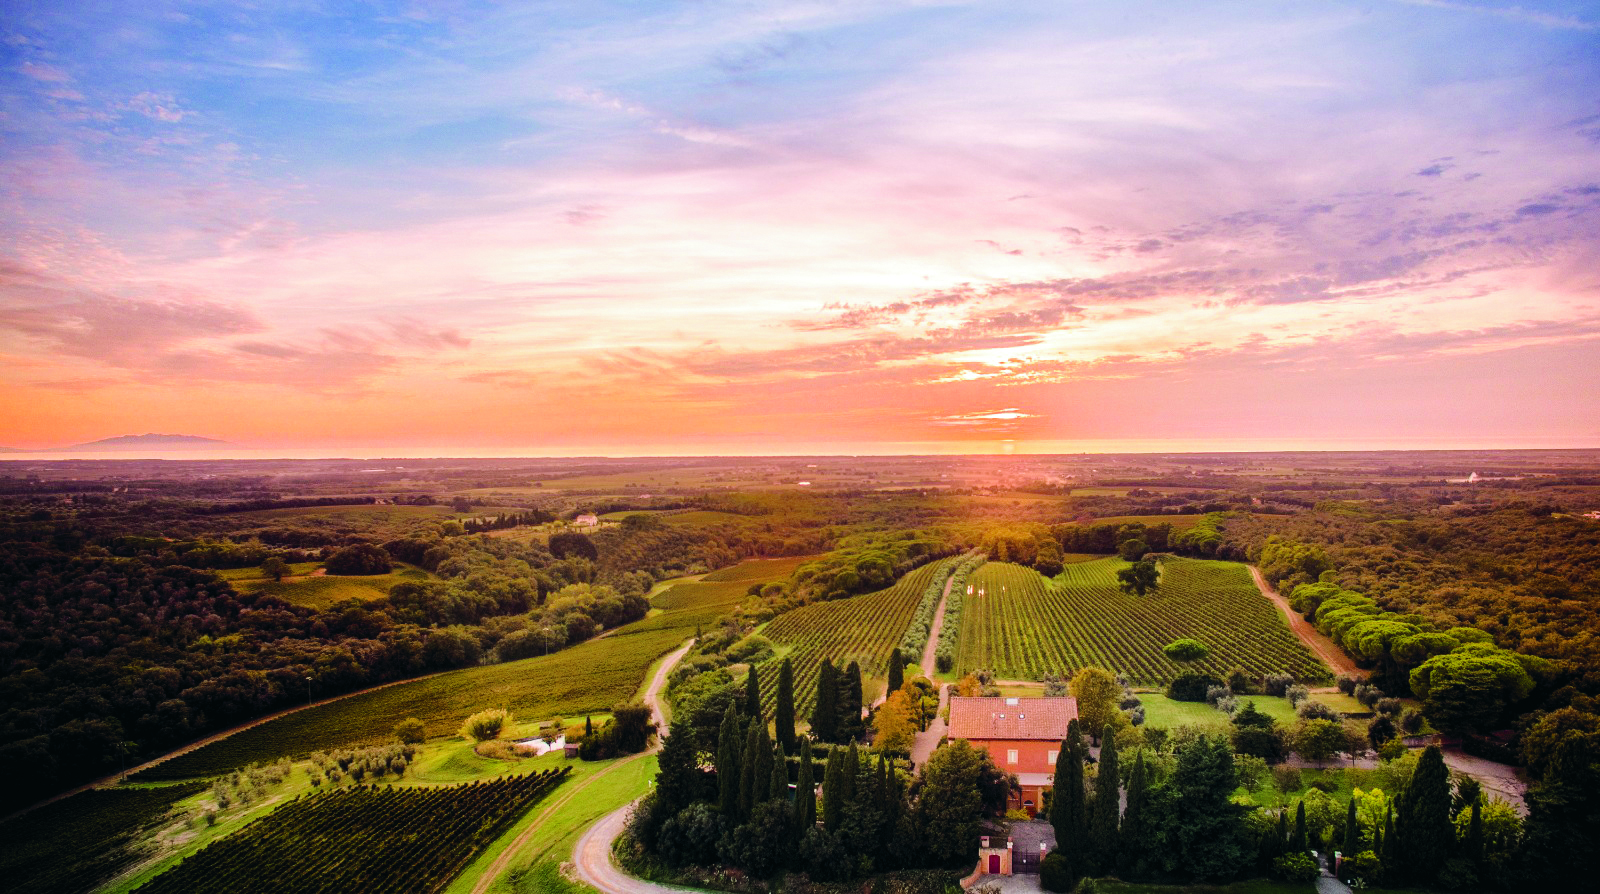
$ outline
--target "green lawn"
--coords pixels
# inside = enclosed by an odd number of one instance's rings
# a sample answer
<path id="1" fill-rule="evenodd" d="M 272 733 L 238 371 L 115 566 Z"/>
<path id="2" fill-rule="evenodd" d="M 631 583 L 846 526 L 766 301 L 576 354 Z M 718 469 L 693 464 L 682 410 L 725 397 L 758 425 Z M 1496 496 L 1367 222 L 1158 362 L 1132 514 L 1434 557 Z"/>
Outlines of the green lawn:
<path id="1" fill-rule="evenodd" d="M 1202 702 L 1183 702 L 1175 701 L 1162 694 L 1141 692 L 1137 694 L 1145 709 L 1146 725 L 1171 729 L 1180 726 L 1192 726 L 1215 729 L 1227 728 L 1230 723 L 1230 716 Z M 1292 724 L 1296 721 L 1295 711 L 1286 698 L 1256 695 L 1238 697 L 1241 706 L 1247 701 L 1253 701 L 1257 709 L 1281 723 Z"/>
<path id="2" fill-rule="evenodd" d="M 1257 879 L 1225 885 L 1170 885 L 1129 883 L 1112 880 L 1103 880 L 1098 883 L 1102 894 L 1305 894 L 1316 890 L 1315 884 L 1282 882 L 1263 879 Z"/>

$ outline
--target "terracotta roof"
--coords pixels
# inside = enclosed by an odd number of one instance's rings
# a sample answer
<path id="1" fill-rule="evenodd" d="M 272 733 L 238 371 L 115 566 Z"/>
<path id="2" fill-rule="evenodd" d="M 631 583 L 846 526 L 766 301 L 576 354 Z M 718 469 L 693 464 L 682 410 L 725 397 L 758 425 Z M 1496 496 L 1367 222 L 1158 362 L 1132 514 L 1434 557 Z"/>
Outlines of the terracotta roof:
<path id="1" fill-rule="evenodd" d="M 995 697 L 954 697 L 950 697 L 949 737 L 973 740 L 1037 740 L 1060 741 L 1065 738 L 1069 722 L 1078 717 L 1076 699 L 1069 697 L 1007 698 Z"/>

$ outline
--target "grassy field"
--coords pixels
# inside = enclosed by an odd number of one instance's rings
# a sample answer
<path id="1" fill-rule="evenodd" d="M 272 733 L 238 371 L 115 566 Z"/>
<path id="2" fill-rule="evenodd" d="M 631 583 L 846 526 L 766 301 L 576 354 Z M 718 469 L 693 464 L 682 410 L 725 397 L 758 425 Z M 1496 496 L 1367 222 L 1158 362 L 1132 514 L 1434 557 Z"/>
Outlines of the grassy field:
<path id="1" fill-rule="evenodd" d="M 313 575 L 308 572 L 298 573 L 300 569 L 311 563 L 300 563 L 293 567 L 297 573 L 279 582 L 260 576 L 259 569 L 241 569 L 237 571 L 254 572 L 254 577 L 230 577 L 236 589 L 243 593 L 262 593 L 280 598 L 294 604 L 323 609 L 345 600 L 352 599 L 364 601 L 385 597 L 396 584 L 406 581 L 423 581 L 433 579 L 433 575 L 420 568 L 401 564 L 385 575 Z"/>
<path id="2" fill-rule="evenodd" d="M 1305 680 L 1326 680 L 1327 670 L 1290 631 L 1275 607 L 1258 592 L 1243 564 L 1175 558 L 1163 562 L 1160 589 L 1141 598 L 1119 591 L 1114 574 L 1127 564 L 1116 557 L 1068 565 L 1054 582 L 1030 569 L 1009 563 L 986 563 L 973 574 L 963 616 L 957 667 L 964 670 L 991 668 L 1003 679 L 1037 680 L 1047 673 L 1070 674 L 1082 666 L 1095 665 L 1124 673 L 1137 683 L 1161 685 L 1186 669 L 1164 656 L 1162 648 L 1176 638 L 1192 636 L 1211 647 L 1210 657 L 1187 666 L 1223 677 L 1237 664 L 1255 675 L 1285 671 Z"/>
<path id="3" fill-rule="evenodd" d="M 1092 524 L 1116 524 L 1141 523 L 1147 526 L 1162 524 L 1171 524 L 1174 530 L 1185 530 L 1195 525 L 1204 516 L 1199 514 L 1191 515 L 1118 516 L 1097 518 L 1093 519 Z"/>
<path id="4" fill-rule="evenodd" d="M 930 563 L 912 571 L 886 589 L 841 600 L 817 603 L 783 614 L 766 625 L 761 633 L 784 650 L 793 663 L 797 709 L 804 715 L 814 701 L 817 676 L 824 656 L 841 667 L 853 660 L 861 663 L 864 677 L 881 677 L 887 673 L 888 656 L 904 635 L 924 589 L 940 563 Z M 774 697 L 777 672 L 769 668 L 762 678 L 764 698 Z M 865 697 L 870 701 L 883 687 L 876 678 L 865 686 Z"/>
<path id="5" fill-rule="evenodd" d="M 1168 728 L 1191 726 L 1216 730 L 1227 729 L 1232 721 L 1229 715 L 1203 702 L 1178 702 L 1160 694 L 1138 693 L 1145 710 L 1147 725 Z M 1238 697 L 1241 706 L 1247 701 L 1253 701 L 1257 709 L 1283 724 L 1293 724 L 1296 719 L 1295 711 L 1286 698 L 1256 695 Z"/>
<path id="6" fill-rule="evenodd" d="M 1317 890 L 1315 884 L 1282 882 L 1264 879 L 1258 879 L 1225 885 L 1167 885 L 1130 883 L 1112 880 L 1099 880 L 1099 890 L 1104 894 L 1308 894 Z"/>

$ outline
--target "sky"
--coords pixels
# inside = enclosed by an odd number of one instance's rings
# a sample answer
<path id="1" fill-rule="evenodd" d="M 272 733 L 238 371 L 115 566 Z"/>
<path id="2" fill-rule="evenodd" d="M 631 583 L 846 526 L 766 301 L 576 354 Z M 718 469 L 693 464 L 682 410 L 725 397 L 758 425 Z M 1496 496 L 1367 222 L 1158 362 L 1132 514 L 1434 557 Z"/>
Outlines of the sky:
<path id="1" fill-rule="evenodd" d="M 428 2 L 76 3 L 7 1 L 0 9 L 0 446 L 40 448 L 141 431 L 191 433 L 264 450 L 387 448 L 561 453 L 1040 452 L 1148 445 L 1154 449 L 1600 446 L 1600 4 L 1456 2 L 847 2 L 523 3 Z"/>

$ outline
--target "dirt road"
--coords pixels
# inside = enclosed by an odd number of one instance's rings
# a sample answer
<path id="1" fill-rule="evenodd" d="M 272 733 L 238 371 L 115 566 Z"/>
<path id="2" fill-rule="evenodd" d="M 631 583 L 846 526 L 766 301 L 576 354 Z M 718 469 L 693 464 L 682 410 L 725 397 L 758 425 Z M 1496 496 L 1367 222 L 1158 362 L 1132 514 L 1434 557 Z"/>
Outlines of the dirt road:
<path id="1" fill-rule="evenodd" d="M 695 640 L 691 639 L 661 662 L 644 694 L 644 701 L 650 707 L 661 734 L 653 745 L 645 751 L 617 761 L 603 771 L 592 775 L 547 806 L 539 815 L 501 854 L 488 868 L 473 887 L 471 894 L 485 894 L 496 879 L 506 872 L 517 855 L 536 834 L 541 831 L 546 820 L 581 794 L 588 786 L 627 765 L 657 752 L 666 733 L 665 722 L 660 696 L 665 687 L 670 672 L 694 645 Z M 624 807 L 603 819 L 586 833 L 577 846 L 578 855 L 596 830 L 616 819 L 616 825 L 605 843 L 605 862 L 609 865 L 610 842 L 621 832 L 629 807 Z"/>
<path id="2" fill-rule="evenodd" d="M 1365 679 L 1367 672 L 1359 668 L 1346 653 L 1299 614 L 1293 610 L 1288 601 L 1267 583 L 1258 568 L 1252 565 L 1248 567 L 1254 581 L 1261 593 L 1275 604 L 1284 615 L 1291 629 L 1311 651 L 1315 654 L 1337 675 L 1347 675 Z"/>
<path id="3" fill-rule="evenodd" d="M 947 726 L 943 718 L 944 710 L 948 703 L 948 687 L 940 686 L 940 702 L 938 711 L 926 730 L 917 734 L 914 738 L 910 755 L 914 765 L 920 766 L 930 756 L 947 732 Z M 922 673 L 932 681 L 937 670 L 936 661 L 937 646 L 942 630 L 948 598 L 955 580 L 953 575 L 947 581 L 932 623 L 928 640 L 921 659 Z"/>

